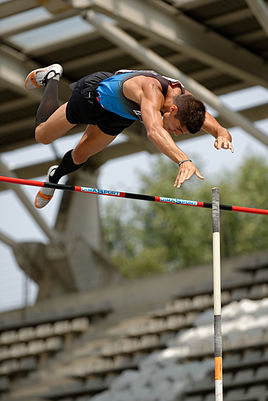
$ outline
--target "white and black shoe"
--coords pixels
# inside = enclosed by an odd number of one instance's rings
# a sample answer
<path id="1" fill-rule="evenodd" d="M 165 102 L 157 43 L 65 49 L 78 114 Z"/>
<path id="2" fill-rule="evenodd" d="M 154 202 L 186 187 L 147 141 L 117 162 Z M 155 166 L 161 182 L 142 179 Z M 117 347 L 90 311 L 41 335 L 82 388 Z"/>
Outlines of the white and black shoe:
<path id="1" fill-rule="evenodd" d="M 48 78 L 49 79 L 55 79 L 59 80 L 62 75 L 63 71 L 62 65 L 58 64 L 54 64 L 47 67 L 43 68 L 36 69 L 29 73 L 25 80 L 25 88 L 30 90 L 32 89 L 39 88 L 43 86 L 46 86 Z"/>
<path id="2" fill-rule="evenodd" d="M 55 189 L 51 188 L 42 187 L 38 192 L 35 198 L 35 207 L 40 209 L 47 205 L 52 198 L 54 194 Z M 50 177 L 53 176 L 54 173 L 58 166 L 56 165 L 49 167 L 49 169 L 47 175 L 46 182 L 50 182 Z"/>

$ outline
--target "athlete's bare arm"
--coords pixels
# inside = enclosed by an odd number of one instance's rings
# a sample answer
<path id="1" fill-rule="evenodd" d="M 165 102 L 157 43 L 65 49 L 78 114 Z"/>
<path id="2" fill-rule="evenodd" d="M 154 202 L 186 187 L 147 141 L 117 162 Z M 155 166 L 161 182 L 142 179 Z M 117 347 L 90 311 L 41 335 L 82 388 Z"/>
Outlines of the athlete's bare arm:
<path id="1" fill-rule="evenodd" d="M 217 121 L 210 113 L 206 112 L 205 119 L 205 120 L 202 126 L 202 129 L 208 133 L 215 137 L 214 147 L 217 149 L 230 149 L 233 154 L 234 150 L 232 144 L 232 138 L 229 132 L 217 122 Z M 189 94 L 193 94 L 192 93 L 186 90 L 185 93 Z"/>
<path id="2" fill-rule="evenodd" d="M 206 115 L 205 120 L 202 127 L 203 130 L 209 133 L 215 137 L 214 147 L 217 149 L 230 149 L 233 154 L 234 150 L 232 144 L 232 138 L 229 132 L 225 128 L 220 125 L 214 117 L 207 112 L 206 111 Z"/>
<path id="3" fill-rule="evenodd" d="M 158 149 L 176 163 L 189 158 L 175 143 L 170 135 L 163 125 L 163 119 L 160 111 L 163 107 L 165 99 L 162 93 L 160 83 L 154 79 L 142 79 L 137 82 L 137 80 L 127 87 L 124 86 L 124 95 L 126 96 L 140 105 L 141 112 L 143 121 L 147 131 L 148 138 L 155 144 Z M 186 162 L 181 165 L 176 179 L 174 185 L 178 188 L 195 173 L 200 180 L 204 178 L 192 162 Z M 140 79 L 144 77 L 136 77 Z"/>

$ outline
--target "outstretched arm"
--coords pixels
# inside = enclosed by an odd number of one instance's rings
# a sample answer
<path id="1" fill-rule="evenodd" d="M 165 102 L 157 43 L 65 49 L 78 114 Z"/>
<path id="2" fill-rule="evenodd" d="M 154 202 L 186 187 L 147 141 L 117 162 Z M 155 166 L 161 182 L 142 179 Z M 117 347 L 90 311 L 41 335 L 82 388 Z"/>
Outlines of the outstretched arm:
<path id="1" fill-rule="evenodd" d="M 158 149 L 176 163 L 178 163 L 189 158 L 175 143 L 170 135 L 163 125 L 163 120 L 160 112 L 164 98 L 161 91 L 156 85 L 152 84 L 143 90 L 140 96 L 140 105 L 143 121 L 147 131 L 148 138 L 155 144 Z M 178 174 L 175 181 L 174 186 L 178 188 L 194 174 L 200 179 L 204 179 L 196 167 L 190 160 L 180 165 Z"/>

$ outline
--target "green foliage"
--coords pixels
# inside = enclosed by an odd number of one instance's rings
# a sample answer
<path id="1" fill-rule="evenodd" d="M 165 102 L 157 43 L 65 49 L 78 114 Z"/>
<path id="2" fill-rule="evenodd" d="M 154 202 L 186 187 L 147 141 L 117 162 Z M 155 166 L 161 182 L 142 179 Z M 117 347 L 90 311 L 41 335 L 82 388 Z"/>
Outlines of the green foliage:
<path id="1" fill-rule="evenodd" d="M 190 265 L 209 263 L 212 259 L 211 210 L 200 208 L 133 201 L 120 200 L 111 200 L 104 210 L 104 228 L 107 242 L 114 261 L 124 275 L 130 278 L 140 277 L 157 273 L 179 270 Z M 268 165 L 264 159 L 257 157 L 252 157 L 247 159 L 241 167 L 234 172 L 225 171 L 225 175 L 219 178 L 220 195 L 222 204 L 227 204 L 263 208 L 267 209 Z M 266 216 L 237 213 L 222 211 L 221 219 L 222 256 L 227 257 L 267 249 L 268 239 L 268 221 Z M 211 185 L 208 181 L 201 182 L 194 178 L 184 184 L 181 191 L 172 187 L 177 170 L 173 163 L 160 156 L 152 167 L 153 174 L 142 174 L 141 179 L 142 183 L 141 192 L 155 195 L 211 202 Z"/>

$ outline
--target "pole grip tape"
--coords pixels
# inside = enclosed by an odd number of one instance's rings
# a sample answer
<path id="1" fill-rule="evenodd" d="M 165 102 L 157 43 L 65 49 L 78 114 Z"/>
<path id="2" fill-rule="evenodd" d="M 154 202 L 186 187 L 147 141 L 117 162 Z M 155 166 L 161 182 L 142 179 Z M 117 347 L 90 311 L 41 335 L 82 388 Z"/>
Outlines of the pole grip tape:
<path id="1" fill-rule="evenodd" d="M 215 187 L 213 188 L 212 189 L 212 225 L 213 233 L 216 232 L 220 232 L 220 213 L 219 194 L 219 189 Z"/>
<path id="2" fill-rule="evenodd" d="M 222 342 L 221 323 L 221 315 L 214 315 L 214 352 L 215 358 L 218 357 L 222 357 Z"/>

